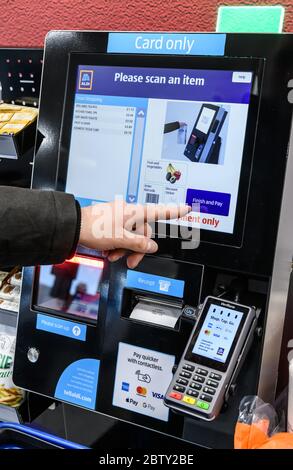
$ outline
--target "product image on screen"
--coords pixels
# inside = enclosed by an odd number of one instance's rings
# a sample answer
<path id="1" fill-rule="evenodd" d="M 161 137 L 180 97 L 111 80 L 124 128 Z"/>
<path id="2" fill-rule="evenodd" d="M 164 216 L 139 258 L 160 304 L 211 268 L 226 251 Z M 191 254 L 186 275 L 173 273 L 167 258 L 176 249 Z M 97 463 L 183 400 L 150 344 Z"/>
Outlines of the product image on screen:
<path id="1" fill-rule="evenodd" d="M 253 76 L 252 72 L 216 69 L 183 69 L 117 66 L 109 65 L 80 65 L 75 68 L 75 91 L 66 184 L 66 191 L 75 195 L 83 207 L 96 202 L 113 201 L 118 195 L 130 203 L 165 203 L 194 205 L 193 211 L 184 218 L 167 222 L 176 225 L 200 228 L 207 231 L 233 234 L 236 214 L 238 194 Z"/>
<path id="2" fill-rule="evenodd" d="M 44 266 L 40 267 L 37 300 L 37 306 L 46 309 L 78 317 L 97 320 L 99 307 L 100 295 L 99 289 L 103 267 L 103 260 L 85 259 L 81 257 L 76 257 L 71 260 L 58 265 Z"/>
<path id="3" fill-rule="evenodd" d="M 221 305 L 211 304 L 196 341 L 192 350 L 192 353 L 218 362 L 225 363 L 236 335 L 244 313 L 220 306 Z"/>

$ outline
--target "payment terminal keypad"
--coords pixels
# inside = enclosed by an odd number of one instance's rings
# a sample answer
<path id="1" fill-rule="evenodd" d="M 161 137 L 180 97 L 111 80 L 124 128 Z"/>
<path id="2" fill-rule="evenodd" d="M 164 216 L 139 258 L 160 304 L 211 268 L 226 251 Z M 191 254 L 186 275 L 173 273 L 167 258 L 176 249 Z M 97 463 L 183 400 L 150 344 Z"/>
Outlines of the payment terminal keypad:
<path id="1" fill-rule="evenodd" d="M 179 377 L 176 381 L 176 383 L 181 384 L 179 385 L 184 385 L 184 386 L 188 385 L 188 381 L 189 380 L 185 379 Z"/>
<path id="2" fill-rule="evenodd" d="M 195 370 L 195 366 L 189 365 L 190 364 L 186 364 L 181 368 L 184 370 L 188 370 L 186 371 L 193 372 Z"/>
<path id="3" fill-rule="evenodd" d="M 185 372 L 187 371 L 183 370 L 180 372 L 180 376 L 182 377 L 186 377 L 184 378 L 190 379 L 192 375 L 190 372 Z"/>
<path id="4" fill-rule="evenodd" d="M 178 377 L 172 389 L 169 393 L 169 397 L 182 402 L 182 404 L 191 406 L 192 408 L 197 407 L 199 410 L 208 411 L 212 404 L 216 394 L 216 391 L 222 379 L 222 375 L 216 373 L 205 367 L 196 367 L 185 361 L 182 366 L 177 371 Z"/>

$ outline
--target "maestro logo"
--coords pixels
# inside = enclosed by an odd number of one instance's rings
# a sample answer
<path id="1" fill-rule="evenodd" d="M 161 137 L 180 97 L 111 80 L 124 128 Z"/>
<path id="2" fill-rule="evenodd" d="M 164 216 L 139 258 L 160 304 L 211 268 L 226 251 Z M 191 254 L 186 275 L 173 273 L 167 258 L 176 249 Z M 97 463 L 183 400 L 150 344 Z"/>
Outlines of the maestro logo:
<path id="1" fill-rule="evenodd" d="M 92 90 L 93 82 L 93 70 L 80 70 L 79 79 L 79 87 L 78 85 L 79 90 Z"/>

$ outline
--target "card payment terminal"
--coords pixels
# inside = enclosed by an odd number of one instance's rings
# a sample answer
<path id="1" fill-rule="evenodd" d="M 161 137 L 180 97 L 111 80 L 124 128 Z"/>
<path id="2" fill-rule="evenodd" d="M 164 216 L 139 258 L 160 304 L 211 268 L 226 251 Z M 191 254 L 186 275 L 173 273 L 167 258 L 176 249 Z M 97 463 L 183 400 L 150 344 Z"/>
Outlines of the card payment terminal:
<path id="1" fill-rule="evenodd" d="M 218 106 L 207 103 L 204 103 L 201 107 L 192 131 L 185 149 L 184 154 L 187 158 L 193 162 L 208 163 L 218 163 L 218 159 L 221 145 L 221 140 L 220 133 L 227 115 L 227 112 L 223 106 Z"/>
<path id="2" fill-rule="evenodd" d="M 256 312 L 254 308 L 209 296 L 202 306 L 198 321 L 193 330 L 180 362 L 165 396 L 165 404 L 169 407 L 206 420 L 214 420 L 219 413 L 225 400 L 226 392 L 239 370 L 248 349 L 257 321 Z"/>

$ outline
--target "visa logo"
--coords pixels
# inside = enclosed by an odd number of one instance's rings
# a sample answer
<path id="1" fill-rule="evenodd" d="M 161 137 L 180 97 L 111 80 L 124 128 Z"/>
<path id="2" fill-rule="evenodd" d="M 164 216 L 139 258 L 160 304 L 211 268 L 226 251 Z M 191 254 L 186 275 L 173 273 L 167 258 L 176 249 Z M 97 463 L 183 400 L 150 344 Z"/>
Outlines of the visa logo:
<path id="1" fill-rule="evenodd" d="M 154 398 L 155 398 L 163 400 L 164 396 L 164 395 L 161 394 L 156 392 L 152 392 L 153 399 Z"/>

